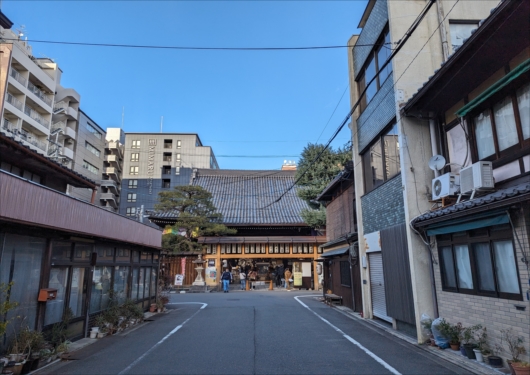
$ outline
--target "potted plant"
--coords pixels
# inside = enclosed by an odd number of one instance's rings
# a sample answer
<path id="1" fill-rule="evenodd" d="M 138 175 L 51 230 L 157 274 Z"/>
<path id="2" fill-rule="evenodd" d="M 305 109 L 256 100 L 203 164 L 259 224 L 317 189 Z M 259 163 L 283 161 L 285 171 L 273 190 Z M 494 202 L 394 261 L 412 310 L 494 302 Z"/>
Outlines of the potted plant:
<path id="1" fill-rule="evenodd" d="M 519 362 L 512 362 L 512 366 L 514 370 L 516 375 L 530 375 L 530 364 L 529 362 L 525 362 L 521 361 Z"/>
<path id="2" fill-rule="evenodd" d="M 491 349 L 491 355 L 488 356 L 488 362 L 490 366 L 497 368 L 499 368 L 503 366 L 503 362 L 501 357 L 497 355 L 500 354 L 503 350 L 502 346 L 497 343 L 495 343 Z"/>
<path id="3" fill-rule="evenodd" d="M 518 375 L 517 368 L 525 371 L 523 366 L 519 366 L 520 361 L 519 357 L 527 352 L 523 344 L 524 342 L 524 337 L 517 335 L 512 328 L 501 330 L 501 343 L 506 345 L 511 355 L 512 359 L 507 361 L 511 371 L 513 375 Z"/>
<path id="4" fill-rule="evenodd" d="M 469 327 L 465 328 L 462 333 L 462 336 L 463 346 L 467 355 L 468 359 L 476 359 L 475 353 L 473 350 L 478 346 L 474 343 L 475 339 L 475 332 L 483 327 L 480 324 Z"/>
<path id="5" fill-rule="evenodd" d="M 442 320 L 438 327 L 439 327 L 440 332 L 443 336 L 449 340 L 449 344 L 452 350 L 459 350 L 462 333 L 464 329 L 461 323 L 452 324 L 448 322 L 444 319 Z"/>
<path id="6" fill-rule="evenodd" d="M 474 338 L 478 348 L 474 348 L 473 350 L 475 354 L 476 358 L 478 362 L 484 362 L 483 355 L 489 352 L 488 348 L 487 339 L 487 329 L 486 327 L 482 327 L 478 329 L 477 329 L 475 333 L 475 338 Z"/>

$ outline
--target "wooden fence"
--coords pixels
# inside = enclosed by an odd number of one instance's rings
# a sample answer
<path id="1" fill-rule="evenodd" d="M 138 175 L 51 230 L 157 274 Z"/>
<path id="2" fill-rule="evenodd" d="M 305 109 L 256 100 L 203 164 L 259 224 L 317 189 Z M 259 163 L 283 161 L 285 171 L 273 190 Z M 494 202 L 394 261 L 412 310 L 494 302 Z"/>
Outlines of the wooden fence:
<path id="1" fill-rule="evenodd" d="M 171 280 L 171 285 L 174 285 L 175 275 L 184 273 L 184 277 L 183 286 L 188 286 L 192 285 L 193 281 L 195 280 L 196 274 L 195 268 L 197 264 L 191 263 L 198 258 L 195 256 L 167 256 L 162 259 L 161 265 L 161 269 L 163 266 L 163 273 L 167 278 Z M 186 260 L 185 269 L 182 273 L 182 260 L 184 257 Z"/>

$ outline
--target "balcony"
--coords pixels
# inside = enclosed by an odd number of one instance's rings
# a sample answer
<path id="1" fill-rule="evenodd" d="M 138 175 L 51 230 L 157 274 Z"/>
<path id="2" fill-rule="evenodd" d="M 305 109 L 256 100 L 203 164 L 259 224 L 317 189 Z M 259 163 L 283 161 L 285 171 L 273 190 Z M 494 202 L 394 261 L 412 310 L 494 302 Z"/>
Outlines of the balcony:
<path id="1" fill-rule="evenodd" d="M 119 171 L 118 172 L 117 168 L 111 167 L 107 167 L 105 168 L 104 169 L 104 174 L 108 175 L 111 179 L 118 183 L 122 182 L 121 181 L 121 179 Z"/>
<path id="2" fill-rule="evenodd" d="M 101 186 L 102 188 L 106 188 L 107 190 L 115 195 L 119 195 L 120 194 L 119 185 L 113 180 L 101 180 Z"/>
<path id="3" fill-rule="evenodd" d="M 2 126 L 3 129 L 15 134 L 17 133 L 18 129 L 17 125 L 14 124 L 7 119 L 4 119 Z"/>
<path id="4" fill-rule="evenodd" d="M 19 129 L 19 137 L 24 141 L 34 146 L 43 151 L 46 151 L 46 143 L 39 140 L 38 139 L 36 135 L 23 129 Z"/>
<path id="5" fill-rule="evenodd" d="M 21 111 L 23 111 L 24 106 L 23 103 L 11 94 L 9 93 L 7 93 L 6 98 L 6 102 L 10 104 L 16 108 Z"/>
<path id="6" fill-rule="evenodd" d="M 27 86 L 30 92 L 31 92 L 50 107 L 52 107 L 52 99 L 46 96 L 46 95 L 43 91 L 36 87 L 33 83 L 29 82 Z"/>
<path id="7" fill-rule="evenodd" d="M 57 103 L 53 106 L 54 112 L 54 114 L 59 114 L 64 113 L 69 119 L 78 121 L 77 120 L 78 116 L 78 111 L 74 108 L 68 105 L 70 104 L 64 101 L 62 101 Z"/>
<path id="8" fill-rule="evenodd" d="M 121 171 L 121 166 L 120 159 L 117 155 L 113 155 L 111 154 L 109 155 L 105 155 L 105 161 L 117 168 Z"/>
<path id="9" fill-rule="evenodd" d="M 74 153 L 71 149 L 64 147 L 63 146 L 59 153 L 64 156 L 68 158 L 73 160 L 74 158 Z"/>
<path id="10" fill-rule="evenodd" d="M 48 121 L 44 118 L 35 110 L 26 104 L 24 108 L 24 113 L 41 125 L 48 129 L 49 129 L 50 125 Z"/>
<path id="11" fill-rule="evenodd" d="M 22 85 L 25 87 L 26 87 L 27 81 L 27 79 L 21 75 L 18 71 L 12 68 L 10 70 L 10 76 L 12 77 Z"/>
<path id="12" fill-rule="evenodd" d="M 100 200 L 106 203 L 114 208 L 118 208 L 118 204 L 115 195 L 111 193 L 102 193 L 100 196 Z"/>
<path id="13" fill-rule="evenodd" d="M 116 141 L 106 142 L 106 148 L 114 154 L 118 155 L 120 159 L 123 159 L 123 146 L 118 142 Z"/>
<path id="14" fill-rule="evenodd" d="M 76 139 L 76 132 L 74 129 L 67 127 L 66 123 L 64 121 L 60 121 L 53 124 L 51 130 L 51 134 L 49 135 L 54 135 L 60 132 L 60 136 L 67 138 Z"/>

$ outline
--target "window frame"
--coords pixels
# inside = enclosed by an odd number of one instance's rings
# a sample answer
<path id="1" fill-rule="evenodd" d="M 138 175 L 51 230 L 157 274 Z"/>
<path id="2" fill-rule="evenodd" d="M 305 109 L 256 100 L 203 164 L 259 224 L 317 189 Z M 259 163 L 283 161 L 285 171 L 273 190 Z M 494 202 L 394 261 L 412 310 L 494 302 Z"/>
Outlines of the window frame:
<path id="1" fill-rule="evenodd" d="M 91 124 L 87 121 L 85 126 L 88 131 L 97 138 L 100 139 L 102 139 L 102 134 Z"/>
<path id="2" fill-rule="evenodd" d="M 99 173 L 99 168 L 96 167 L 90 163 L 85 160 L 83 160 L 83 164 L 82 167 L 87 170 L 94 174 L 98 175 Z M 95 170 L 92 170 L 93 169 Z"/>
<path id="3" fill-rule="evenodd" d="M 140 153 L 131 153 L 130 161 L 133 162 L 139 162 Z"/>
<path id="4" fill-rule="evenodd" d="M 139 175 L 139 166 L 130 166 L 129 171 L 129 175 Z"/>
<path id="5" fill-rule="evenodd" d="M 171 180 L 169 179 L 162 179 L 162 187 L 163 189 L 167 189 L 171 188 Z"/>
<path id="6" fill-rule="evenodd" d="M 131 217 L 135 217 L 136 215 L 136 207 L 127 207 L 126 210 L 126 216 Z"/>
<path id="7" fill-rule="evenodd" d="M 339 263 L 340 278 L 341 286 L 344 287 L 351 288 L 352 286 L 351 279 L 351 275 L 350 262 L 341 260 Z M 348 280 L 348 284 L 344 284 L 345 279 L 346 281 L 346 275 Z M 347 267 L 347 275 L 343 272 Z"/>
<path id="8" fill-rule="evenodd" d="M 101 153 L 102 152 L 87 141 L 85 139 L 85 148 L 87 149 L 92 153 L 98 157 L 100 157 Z"/>
<path id="9" fill-rule="evenodd" d="M 140 149 L 141 145 L 141 140 L 132 140 L 131 149 Z"/>
<path id="10" fill-rule="evenodd" d="M 138 187 L 138 180 L 136 179 L 132 179 L 128 180 L 128 188 L 131 189 L 137 189 Z"/>
<path id="11" fill-rule="evenodd" d="M 137 201 L 137 193 L 127 193 L 127 202 L 134 203 Z"/>
<path id="12" fill-rule="evenodd" d="M 443 236 L 437 236 L 437 245 L 442 291 L 448 292 L 473 295 L 496 298 L 522 301 L 523 300 L 519 269 L 517 263 L 517 253 L 510 226 L 507 224 L 505 229 L 493 230 L 495 227 L 482 228 L 474 231 L 458 232 Z M 510 241 L 514 254 L 517 282 L 519 289 L 519 293 L 513 293 L 501 292 L 499 289 L 499 283 L 496 268 L 496 262 L 493 243 L 501 241 Z M 477 259 L 473 245 L 485 243 L 489 244 L 489 252 L 491 263 L 491 270 L 495 287 L 495 291 L 481 290 L 479 285 L 479 273 Z M 454 249 L 455 245 L 467 245 L 467 249 L 470 261 L 470 266 L 473 285 L 473 289 L 467 289 L 459 287 L 458 274 Z M 454 274 L 456 282 L 456 287 L 451 287 L 447 286 L 445 261 L 442 255 L 442 248 L 449 247 L 451 250 Z M 465 232 L 465 236 L 460 234 Z"/>

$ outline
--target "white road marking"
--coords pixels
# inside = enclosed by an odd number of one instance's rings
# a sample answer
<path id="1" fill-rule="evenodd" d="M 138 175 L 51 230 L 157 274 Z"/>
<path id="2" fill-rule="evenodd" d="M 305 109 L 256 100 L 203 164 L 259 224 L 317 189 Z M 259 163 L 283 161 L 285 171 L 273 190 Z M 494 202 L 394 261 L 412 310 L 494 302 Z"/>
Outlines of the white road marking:
<path id="1" fill-rule="evenodd" d="M 190 320 L 209 304 L 205 303 L 195 302 L 180 302 L 178 303 L 168 303 L 168 305 L 185 304 L 200 304 L 203 306 L 180 325 L 176 327 L 171 331 L 163 338 L 142 355 L 139 357 L 132 363 L 117 375 L 123 375 L 131 369 L 157 347 L 161 344 L 168 338 L 175 333 L 181 328 Z"/>
<path id="2" fill-rule="evenodd" d="M 334 329 L 335 331 L 339 333 L 350 342 L 355 345 L 362 350 L 380 364 L 392 373 L 396 375 L 401 375 L 401 373 L 380 358 L 361 344 L 352 338 L 337 327 L 332 324 L 317 313 L 309 308 L 306 304 L 299 300 L 299 298 L 308 297 L 317 297 L 321 295 L 304 295 L 302 296 L 295 296 L 294 299 L 324 322 Z"/>

